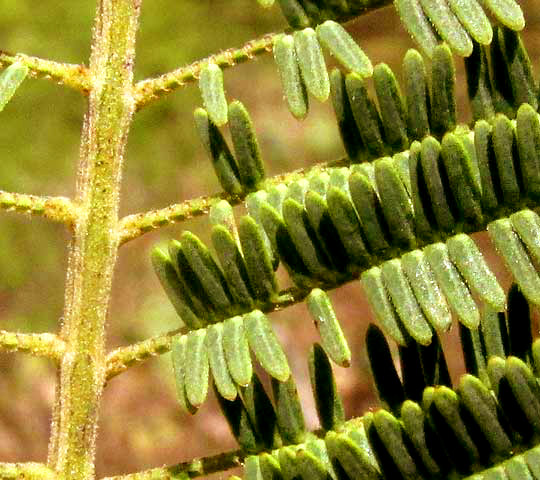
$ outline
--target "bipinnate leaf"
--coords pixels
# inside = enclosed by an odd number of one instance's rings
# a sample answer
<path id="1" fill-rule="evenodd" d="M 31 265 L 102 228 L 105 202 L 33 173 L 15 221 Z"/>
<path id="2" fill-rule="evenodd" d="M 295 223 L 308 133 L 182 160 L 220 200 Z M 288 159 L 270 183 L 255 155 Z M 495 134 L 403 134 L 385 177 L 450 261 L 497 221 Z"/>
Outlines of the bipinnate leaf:
<path id="1" fill-rule="evenodd" d="M 265 175 L 261 152 L 258 143 L 254 127 L 249 114 L 243 104 L 239 101 L 235 101 L 229 104 L 228 112 L 229 116 L 229 127 L 238 165 L 240 180 L 245 189 L 250 190 L 254 189 L 263 180 Z"/>
<path id="2" fill-rule="evenodd" d="M 279 381 L 284 382 L 290 377 L 290 369 L 285 354 L 273 329 L 266 315 L 257 309 L 244 316 L 244 325 L 249 345 L 255 356 L 265 371 L 275 378 Z"/>
<path id="3" fill-rule="evenodd" d="M 317 288 L 312 290 L 307 299 L 308 308 L 321 337 L 322 346 L 332 360 L 341 366 L 350 366 L 351 353 L 345 337 L 333 309 L 329 298 L 325 291 Z"/>
<path id="4" fill-rule="evenodd" d="M 309 107 L 306 88 L 304 81 L 301 76 L 296 54 L 294 40 L 291 35 L 278 36 L 274 41 L 273 48 L 274 57 L 280 77 L 283 91 L 290 111 L 294 117 L 300 119 L 304 118 L 307 114 Z M 296 0 L 281 0 L 281 3 L 288 2 L 293 2 L 297 3 Z"/>
<path id="5" fill-rule="evenodd" d="M 323 348 L 318 344 L 314 344 L 310 352 L 308 363 L 311 385 L 320 424 L 324 430 L 336 430 L 345 420 L 344 408 L 337 388 L 330 362 L 326 353 Z"/>
<path id="6" fill-rule="evenodd" d="M 328 20 L 316 28 L 316 33 L 321 44 L 329 50 L 331 54 L 335 56 L 340 63 L 349 70 L 357 73 L 363 77 L 370 77 L 373 73 L 373 68 L 369 59 L 359 46 L 344 28 L 338 23 L 331 20 Z"/>
<path id="7" fill-rule="evenodd" d="M 28 67 L 18 62 L 15 62 L 4 70 L 0 75 L 0 112 L 4 109 L 6 105 L 11 99 L 28 74 Z"/>
<path id="8" fill-rule="evenodd" d="M 317 99 L 322 102 L 326 101 L 330 92 L 330 83 L 323 54 L 317 38 L 316 32 L 310 27 L 294 32 L 294 45 L 299 67 L 308 92 L 312 94 Z"/>
<path id="9" fill-rule="evenodd" d="M 221 126 L 227 123 L 228 116 L 227 105 L 223 82 L 223 73 L 220 67 L 214 63 L 209 63 L 201 69 L 199 81 L 199 87 L 201 91 L 204 106 L 208 112 L 210 118 L 217 126 Z"/>

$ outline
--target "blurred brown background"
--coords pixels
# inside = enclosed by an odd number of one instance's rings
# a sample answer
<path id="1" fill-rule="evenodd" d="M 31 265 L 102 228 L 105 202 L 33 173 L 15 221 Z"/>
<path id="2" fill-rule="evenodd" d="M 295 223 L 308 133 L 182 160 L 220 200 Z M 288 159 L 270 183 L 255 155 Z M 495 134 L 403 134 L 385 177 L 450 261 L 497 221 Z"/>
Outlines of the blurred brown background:
<path id="1" fill-rule="evenodd" d="M 219 452 L 236 446 L 212 397 L 194 417 L 182 413 L 176 403 L 169 354 L 131 369 L 110 382 L 103 399 L 97 457 L 98 476 L 126 473 Z M 27 80 L 0 117 L 0 189 L 46 195 L 72 195 L 85 99 L 75 92 L 43 80 Z M 197 88 L 191 85 L 149 106 L 136 116 L 129 139 L 123 187 L 122 215 L 159 207 L 219 191 L 218 184 L 196 136 L 191 112 L 201 103 Z M 265 11 L 252 0 L 153 0 L 144 2 L 137 48 L 136 79 L 153 76 L 285 26 L 277 7 Z M 56 331 L 61 321 L 68 235 L 62 228 L 39 219 L 0 213 L 0 329 L 28 332 Z M 343 152 L 330 105 L 312 101 L 310 115 L 302 122 L 295 121 L 286 110 L 272 58 L 268 55 L 224 73 L 228 99 L 239 98 L 252 114 L 266 162 L 267 173 L 271 175 L 339 157 Z M 110 348 L 135 342 L 178 327 L 180 323 L 149 266 L 149 251 L 156 242 L 165 242 L 189 228 L 208 241 L 206 218 L 154 232 L 124 246 L 120 253 L 110 312 L 108 343 Z M 50 361 L 21 354 L 2 354 L 0 362 L 0 461 L 45 461 L 56 373 Z M 0 49 L 75 63 L 87 62 L 95 2 L 88 0 L 72 2 L 17 0 L 0 0 Z M 352 368 L 336 370 L 339 387 L 344 397 L 348 416 L 356 416 L 376 405 L 363 345 L 364 330 L 372 319 L 357 281 L 331 293 L 354 354 Z M 387 62 L 399 76 L 401 59 L 408 48 L 414 47 L 392 8 L 386 8 L 347 25 L 374 63 Z M 311 427 L 317 426 L 310 393 L 306 362 L 308 349 L 317 336 L 302 304 L 275 315 L 275 326 L 289 357 L 305 407 L 306 420 Z M 527 18 L 525 41 L 537 70 L 540 66 L 540 11 L 537 0 L 521 1 Z M 458 90 L 461 120 L 469 120 L 462 61 L 458 60 Z M 461 357 L 448 351 L 453 375 L 457 377 L 462 369 Z M 503 268 L 490 256 L 499 277 L 508 285 Z M 455 329 L 444 341 L 451 348 L 456 342 Z M 490 244 L 482 234 L 476 238 L 487 249 Z"/>

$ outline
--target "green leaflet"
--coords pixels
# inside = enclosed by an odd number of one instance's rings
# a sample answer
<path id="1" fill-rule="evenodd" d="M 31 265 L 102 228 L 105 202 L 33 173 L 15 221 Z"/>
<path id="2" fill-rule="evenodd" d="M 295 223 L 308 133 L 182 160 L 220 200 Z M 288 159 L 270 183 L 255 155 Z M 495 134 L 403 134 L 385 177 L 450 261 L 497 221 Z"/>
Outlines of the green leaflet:
<path id="1" fill-rule="evenodd" d="M 269 301 L 277 295 L 277 285 L 272 264 L 272 252 L 268 250 L 264 240 L 262 229 L 250 216 L 243 216 L 240 220 L 238 228 L 241 246 L 247 268 L 247 274 L 256 299 L 263 301 Z"/>
<path id="2" fill-rule="evenodd" d="M 313 29 L 309 27 L 294 33 L 294 44 L 300 70 L 307 89 L 315 98 L 322 102 L 326 101 L 330 92 L 330 84 L 325 62 L 324 57 L 315 32 Z"/>
<path id="3" fill-rule="evenodd" d="M 432 331 L 414 295 L 410 285 L 402 269 L 400 260 L 395 259 L 383 263 L 381 267 L 382 279 L 401 321 L 409 333 L 416 341 L 422 345 L 428 345 L 431 341 L 432 335 Z"/>
<path id="4" fill-rule="evenodd" d="M 176 335 L 172 338 L 171 345 L 171 355 L 175 378 L 177 398 L 182 408 L 186 411 L 192 414 L 196 413 L 197 407 L 193 406 L 188 399 L 186 391 L 186 357 L 187 335 Z"/>
<path id="5" fill-rule="evenodd" d="M 206 333 L 206 329 L 201 329 L 188 332 L 185 350 L 185 385 L 186 395 L 189 403 L 195 407 L 199 407 L 205 401 L 208 391 L 209 369 L 208 353 L 205 341 Z"/>
<path id="6" fill-rule="evenodd" d="M 200 73 L 199 84 L 203 103 L 211 119 L 217 126 L 221 126 L 227 123 L 227 102 L 225 96 L 223 81 L 223 72 L 217 64 L 209 63 L 202 68 Z"/>
<path id="7" fill-rule="evenodd" d="M 223 344 L 223 324 L 218 323 L 208 327 L 206 335 L 206 346 L 208 354 L 209 365 L 211 370 L 215 385 L 220 395 L 228 401 L 234 401 L 237 396 L 237 390 L 228 370 Z"/>
<path id="8" fill-rule="evenodd" d="M 347 92 L 352 112 L 362 139 L 363 143 L 373 157 L 379 157 L 385 154 L 386 148 L 382 134 L 382 122 L 376 107 L 373 102 L 369 97 L 364 81 L 361 76 L 354 72 L 347 74 L 345 82 Z"/>
<path id="9" fill-rule="evenodd" d="M 521 360 L 515 357 L 509 357 L 506 361 L 505 378 L 507 379 L 513 394 L 520 408 L 526 416 L 527 420 L 532 428 L 536 433 L 540 432 L 540 412 L 539 387 L 535 377 L 525 363 Z"/>
<path id="10" fill-rule="evenodd" d="M 469 290 L 462 279 L 449 257 L 448 250 L 445 244 L 441 243 L 436 243 L 425 247 L 424 252 L 437 281 L 443 292 L 451 308 L 458 316 L 463 324 L 472 329 L 478 328 L 480 317 L 479 312 Z"/>
<path id="11" fill-rule="evenodd" d="M 281 471 L 279 463 L 273 456 L 267 453 L 262 453 L 259 458 L 259 465 L 262 477 L 263 480 L 278 480 L 282 479 Z"/>
<path id="12" fill-rule="evenodd" d="M 363 77 L 370 77 L 373 73 L 373 68 L 369 59 L 359 46 L 343 27 L 339 23 L 329 20 L 316 27 L 317 35 L 320 41 L 341 64 L 351 71 L 356 72 Z"/>
<path id="13" fill-rule="evenodd" d="M 460 409 L 459 397 L 454 391 L 447 387 L 442 386 L 435 388 L 433 395 L 432 404 L 434 408 L 439 414 L 438 416 L 430 415 L 437 429 L 444 429 L 451 432 L 451 435 L 443 436 L 442 440 L 447 450 L 455 455 L 460 455 L 451 459 L 459 465 L 469 465 L 478 460 L 479 454 L 476 444 L 470 436 L 463 420 Z"/>
<path id="14" fill-rule="evenodd" d="M 255 356 L 265 371 L 266 371 L 273 377 L 282 382 L 286 381 L 290 375 L 290 370 L 287 359 L 268 319 L 260 310 L 255 310 L 244 316 L 244 326 L 249 345 Z"/>
<path id="15" fill-rule="evenodd" d="M 419 250 L 415 250 L 404 255 L 401 259 L 401 264 L 412 288 L 415 296 L 425 315 L 434 328 L 439 331 L 445 331 L 449 329 L 451 325 L 451 315 L 445 298 L 441 288 L 438 284 L 432 271 L 424 252 Z"/>
<path id="16" fill-rule="evenodd" d="M 380 214 L 381 206 L 377 195 L 371 181 L 362 174 L 358 173 L 353 173 L 349 178 L 349 186 L 350 194 L 359 218 L 370 250 L 377 252 L 384 252 L 389 248 L 388 237 L 388 228 Z"/>
<path id="17" fill-rule="evenodd" d="M 519 236 L 524 245 L 525 245 L 530 256 L 540 263 L 540 217 L 533 210 L 523 210 L 509 216 L 513 227 L 513 228 Z"/>
<path id="18" fill-rule="evenodd" d="M 250 194 L 246 197 L 245 204 L 249 214 L 257 223 L 262 228 L 261 232 L 265 246 L 265 250 L 271 254 L 273 270 L 276 270 L 279 263 L 279 258 L 277 254 L 277 246 L 271 242 L 269 237 L 264 229 L 260 211 L 262 204 L 266 202 L 268 196 L 266 191 L 261 190 Z"/>
<path id="19" fill-rule="evenodd" d="M 199 280 L 208 298 L 217 311 L 225 314 L 231 310 L 231 303 L 223 274 L 215 262 L 206 246 L 194 235 L 191 232 L 187 231 L 181 235 L 181 245 L 187 261 L 193 271 Z"/>
<path id="20" fill-rule="evenodd" d="M 0 113 L 11 99 L 28 74 L 28 68 L 20 63 L 15 62 L 4 70 L 0 75 Z"/>
<path id="21" fill-rule="evenodd" d="M 339 234 L 339 236 L 352 265 L 364 266 L 369 265 L 369 254 L 365 246 L 361 226 L 359 222 L 352 203 L 346 193 L 335 187 L 331 187 L 328 192 L 327 197 L 328 207 L 330 216 Z"/>
<path id="22" fill-rule="evenodd" d="M 274 0 L 257 0 L 260 5 L 264 8 L 268 8 L 270 7 L 274 4 Z"/>
<path id="23" fill-rule="evenodd" d="M 417 239 L 421 241 L 428 242 L 433 241 L 435 234 L 432 230 L 432 225 L 435 226 L 435 221 L 430 202 L 426 197 L 427 191 L 426 181 L 422 167 L 421 156 L 422 147 L 418 141 L 414 141 L 410 146 L 408 158 L 408 171 L 410 183 L 410 194 L 413 205 L 414 214 L 415 234 Z"/>
<path id="24" fill-rule="evenodd" d="M 422 57 L 418 51 L 411 49 L 407 51 L 404 58 L 402 67 L 404 80 L 405 84 L 404 88 L 407 107 L 407 129 L 410 140 L 420 140 L 425 136 L 429 134 L 429 96 L 425 65 Z"/>
<path id="25" fill-rule="evenodd" d="M 518 110 L 516 121 L 517 144 L 519 156 L 520 167 L 522 174 L 525 195 L 537 201 L 540 200 L 540 120 L 535 110 L 529 104 L 522 104 Z"/>
<path id="26" fill-rule="evenodd" d="M 343 469 L 349 477 L 353 479 L 380 480 L 380 474 L 366 457 L 366 453 L 350 438 L 344 434 L 339 434 L 332 431 L 326 435 L 325 440 L 329 455 L 333 462 L 337 462 Z"/>
<path id="27" fill-rule="evenodd" d="M 265 174 L 260 150 L 254 128 L 249 114 L 241 102 L 235 101 L 230 104 L 228 109 L 229 123 L 229 127 L 238 165 L 240 180 L 242 184 L 246 189 L 251 190 L 257 187 L 260 182 L 264 179 Z"/>
<path id="28" fill-rule="evenodd" d="M 380 410 L 373 414 L 373 427 L 376 431 L 377 435 L 384 444 L 387 451 L 395 466 L 404 479 L 408 479 L 412 480 L 420 477 L 420 473 L 417 468 L 415 460 L 411 456 L 405 443 L 404 438 L 399 421 L 391 414 L 383 410 Z"/>
<path id="29" fill-rule="evenodd" d="M 477 378 L 469 374 L 462 376 L 459 385 L 459 394 L 462 403 L 470 414 L 475 420 L 494 452 L 501 455 L 508 454 L 512 448 L 512 444 L 511 440 L 506 433 L 499 422 L 497 405 L 495 399 L 487 387 Z"/>
<path id="30" fill-rule="evenodd" d="M 400 345 L 405 345 L 405 337 L 397 318 L 396 312 L 390 301 L 382 279 L 382 274 L 380 268 L 375 267 L 363 272 L 361 276 L 361 281 L 367 297 L 377 319 L 380 323 L 384 331 Z"/>
<path id="31" fill-rule="evenodd" d="M 279 381 L 272 377 L 272 387 L 274 399 L 276 407 L 276 414 L 277 422 L 281 438 L 285 444 L 298 444 L 305 440 L 306 429 L 298 392 L 293 377 L 289 376 L 288 380 L 284 382 Z"/>
<path id="32" fill-rule="evenodd" d="M 308 101 L 305 83 L 300 74 L 300 68 L 298 64 L 294 41 L 291 35 L 276 36 L 273 47 L 274 58 L 278 69 L 284 94 L 286 98 L 289 110 L 295 118 L 302 119 L 307 115 L 308 109 Z"/>
<path id="33" fill-rule="evenodd" d="M 314 454 L 307 450 L 298 450 L 297 457 L 299 464 L 299 469 L 302 479 L 319 480 L 328 480 L 329 475 L 326 467 L 322 461 Z"/>
<path id="34" fill-rule="evenodd" d="M 331 304 L 329 297 L 323 290 L 317 289 L 313 289 L 307 298 L 307 302 L 308 308 L 321 337 L 321 341 L 324 348 L 331 359 L 339 365 L 347 367 L 350 365 L 351 353 L 345 337 Z"/>
<path id="35" fill-rule="evenodd" d="M 363 149 L 362 137 L 355 121 L 346 89 L 345 77 L 341 71 L 337 68 L 332 70 L 330 77 L 332 103 L 341 138 L 347 155 L 353 160 L 357 160 Z"/>
<path id="36" fill-rule="evenodd" d="M 468 235 L 462 234 L 449 238 L 446 243 L 452 261 L 466 281 L 469 287 L 485 302 L 492 308 L 497 311 L 503 311 L 506 306 L 506 298 L 505 293 L 486 263 L 481 253 L 475 243 Z"/>
<path id="37" fill-rule="evenodd" d="M 151 262 L 160 282 L 173 306 L 183 322 L 191 329 L 200 328 L 204 326 L 203 322 L 197 317 L 193 311 L 189 296 L 182 281 L 179 279 L 172 262 L 167 254 L 157 247 L 151 251 Z"/>
<path id="38" fill-rule="evenodd" d="M 530 302 L 540 305 L 540 277 L 518 236 L 514 231 L 510 220 L 506 219 L 500 219 L 489 224 L 487 228 L 491 238 L 523 293 Z"/>
<path id="39" fill-rule="evenodd" d="M 409 33 L 427 56 L 431 58 L 438 42 L 437 36 L 423 10 L 421 5 L 420 0 L 394 0 L 394 4 L 397 10 L 403 24 Z"/>
<path id="40" fill-rule="evenodd" d="M 501 202 L 515 208 L 519 202 L 521 193 L 519 173 L 514 166 L 513 155 L 516 148 L 516 141 L 514 128 L 511 121 L 504 115 L 498 113 L 493 124 L 493 131 L 492 136 L 493 148 L 497 165 L 497 169 L 502 195 Z"/>
<path id="41" fill-rule="evenodd" d="M 227 228 L 222 225 L 217 225 L 212 228 L 212 243 L 215 249 L 227 283 L 235 307 L 239 306 L 246 309 L 252 307 L 253 303 L 253 294 L 249 282 L 246 264 L 237 243 Z"/>
<path id="42" fill-rule="evenodd" d="M 455 69 L 450 49 L 444 44 L 439 46 L 434 50 L 432 64 L 432 78 L 431 83 L 432 87 L 431 104 L 431 121 L 432 131 L 434 135 L 439 137 L 452 130 L 456 127 L 457 121 L 455 89 Z"/>
<path id="43" fill-rule="evenodd" d="M 304 28 L 310 25 L 310 20 L 301 4 L 298 0 L 278 0 L 280 6 L 283 14 L 289 24 L 295 29 L 299 29 Z"/>
<path id="44" fill-rule="evenodd" d="M 499 204 L 498 196 L 500 196 L 500 186 L 497 180 L 495 161 L 493 149 L 492 128 L 490 124 L 483 119 L 475 123 L 475 144 L 476 156 L 481 178 L 482 192 L 481 201 L 482 209 L 489 213 L 495 211 Z"/>
<path id="45" fill-rule="evenodd" d="M 299 460 L 298 460 L 295 448 L 293 447 L 286 446 L 279 449 L 278 454 L 278 458 L 284 480 L 294 480 L 300 478 Z"/>
<path id="46" fill-rule="evenodd" d="M 442 149 L 441 153 L 449 183 L 461 217 L 465 222 L 474 225 L 480 224 L 482 220 L 482 214 L 480 200 L 481 191 L 479 186 L 476 182 L 473 163 L 468 151 L 459 136 L 452 133 L 447 133 L 443 138 L 441 145 Z"/>
<path id="47" fill-rule="evenodd" d="M 396 370 L 391 352 L 387 341 L 381 330 L 373 324 L 370 324 L 366 334 L 366 342 L 367 352 L 370 368 L 378 395 L 380 401 L 384 407 L 397 414 L 405 398 L 405 392 L 400 378 Z"/>
<path id="48" fill-rule="evenodd" d="M 495 113 L 492 95 L 492 86 L 489 74 L 488 53 L 488 49 L 475 42 L 472 54 L 464 60 L 466 69 L 468 93 L 474 120 L 476 121 L 481 119 L 488 120 L 492 118 Z"/>
<path id="49" fill-rule="evenodd" d="M 260 470 L 259 463 L 259 456 L 250 456 L 246 458 L 244 465 L 245 480 L 263 480 Z"/>
<path id="50" fill-rule="evenodd" d="M 488 359 L 493 356 L 506 357 L 505 346 L 505 338 L 503 335 L 502 328 L 506 329 L 504 315 L 488 307 L 485 306 L 481 314 L 481 333 L 485 351 L 486 358 Z"/>
<path id="51" fill-rule="evenodd" d="M 529 103 L 533 108 L 538 109 L 537 90 L 536 83 L 533 75 L 532 64 L 520 38 L 519 34 L 507 28 L 499 27 L 497 33 L 498 46 L 502 55 L 505 67 L 502 73 L 508 78 L 504 80 L 509 82 L 511 87 L 513 100 L 514 110 L 522 103 Z"/>
<path id="52" fill-rule="evenodd" d="M 387 65 L 382 63 L 377 65 L 374 70 L 373 78 L 384 129 L 386 143 L 389 143 L 394 151 L 398 151 L 406 149 L 409 143 L 407 135 L 407 130 L 405 104 L 397 81 L 392 71 Z"/>
<path id="53" fill-rule="evenodd" d="M 452 11 L 446 1 L 432 0 L 419 0 L 424 11 L 442 38 L 458 55 L 466 57 L 472 53 L 473 47 L 472 41 L 456 16 Z"/>
<path id="54" fill-rule="evenodd" d="M 243 323 L 242 317 L 237 316 L 228 319 L 223 322 L 223 346 L 229 372 L 234 381 L 241 386 L 248 385 L 252 377 L 252 365 L 249 350 L 248 342 Z"/>
<path id="55" fill-rule="evenodd" d="M 521 30 L 525 27 L 525 22 L 522 11 L 518 3 L 514 0 L 483 0 L 484 4 L 502 24 L 513 30 Z"/>
<path id="56" fill-rule="evenodd" d="M 304 263 L 314 278 L 330 283 L 335 282 L 335 275 L 329 270 L 330 262 L 309 225 L 304 207 L 294 199 L 290 198 L 283 203 L 283 217 L 286 227 L 293 242 Z"/>
<path id="57" fill-rule="evenodd" d="M 422 141 L 420 155 L 420 159 L 423 179 L 426 183 L 427 189 L 431 202 L 425 202 L 430 205 L 438 227 L 444 231 L 451 232 L 455 226 L 455 219 L 450 202 L 453 198 L 448 186 L 441 177 L 441 169 L 444 169 L 443 161 L 441 155 L 441 144 L 433 137 L 429 136 Z"/>
<path id="58" fill-rule="evenodd" d="M 330 362 L 326 353 L 323 348 L 318 344 L 314 344 L 310 351 L 308 364 L 311 384 L 316 407 L 321 427 L 325 430 L 336 430 L 345 420 L 344 408 L 338 392 Z"/>
<path id="59" fill-rule="evenodd" d="M 204 147 L 212 162 L 217 177 L 223 189 L 230 194 L 239 194 L 243 191 L 239 178 L 238 166 L 228 147 L 224 138 L 216 125 L 210 118 L 206 110 L 198 107 L 194 113 L 196 127 Z"/>
<path id="60" fill-rule="evenodd" d="M 273 405 L 264 388 L 257 374 L 253 374 L 251 381 L 247 386 L 238 388 L 244 405 L 249 415 L 250 420 L 262 442 L 262 446 L 261 450 L 267 450 L 277 448 L 281 443 L 276 414 Z"/>
<path id="61" fill-rule="evenodd" d="M 440 469 L 432 453 L 435 449 L 432 440 L 428 448 L 428 440 L 426 437 L 426 425 L 424 413 L 421 407 L 416 403 L 410 400 L 406 400 L 403 404 L 401 410 L 401 418 L 404 430 L 411 442 L 429 474 L 435 476 L 440 474 Z"/>
<path id="62" fill-rule="evenodd" d="M 480 44 L 487 45 L 491 42 L 493 33 L 490 22 L 483 10 L 476 0 L 448 0 L 448 3 L 452 11 L 474 40 Z"/>
<path id="63" fill-rule="evenodd" d="M 391 158 L 388 157 L 378 160 L 374 163 L 375 167 L 375 174 L 376 182 L 381 201 L 382 210 L 392 236 L 392 243 L 402 248 L 408 249 L 415 246 L 416 242 L 413 223 L 414 219 L 412 204 L 404 185 L 401 181 Z"/>
<path id="64" fill-rule="evenodd" d="M 212 204 L 210 208 L 209 215 L 209 220 L 212 225 L 223 225 L 236 240 L 237 238 L 237 233 L 236 226 L 233 209 L 231 205 L 225 200 L 221 200 Z"/>

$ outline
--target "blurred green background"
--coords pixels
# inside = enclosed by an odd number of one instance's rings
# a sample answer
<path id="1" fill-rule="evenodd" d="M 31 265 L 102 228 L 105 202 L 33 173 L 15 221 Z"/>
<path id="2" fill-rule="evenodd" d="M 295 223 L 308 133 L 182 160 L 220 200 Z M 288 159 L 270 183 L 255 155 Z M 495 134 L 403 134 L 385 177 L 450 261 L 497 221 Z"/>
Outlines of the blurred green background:
<path id="1" fill-rule="evenodd" d="M 103 399 L 97 454 L 98 476 L 126 473 L 234 448 L 235 444 L 213 398 L 193 417 L 181 412 L 175 400 L 169 354 L 131 369 L 110 382 Z M 46 80 L 27 80 L 0 117 L 0 189 L 25 193 L 71 196 L 74 192 L 79 137 L 86 101 L 80 94 Z M 193 84 L 150 105 L 135 116 L 126 155 L 121 215 L 159 207 L 219 191 L 218 184 L 195 133 L 192 112 L 200 103 L 199 91 Z M 226 48 L 235 46 L 268 32 L 286 27 L 277 7 L 265 11 L 252 0 L 153 0 L 143 3 L 135 69 L 137 79 L 154 76 Z M 0 329 L 28 332 L 56 331 L 62 319 L 63 292 L 68 234 L 63 228 L 40 219 L 0 212 Z M 329 103 L 322 105 L 312 101 L 310 115 L 302 122 L 295 121 L 286 110 L 276 71 L 269 54 L 224 73 L 228 98 L 242 100 L 253 116 L 269 175 L 336 158 L 343 152 Z M 179 321 L 152 273 L 148 258 L 152 245 L 178 236 L 184 228 L 192 230 L 208 241 L 206 217 L 149 234 L 122 247 L 115 279 L 108 328 L 108 347 L 122 346 L 179 327 Z M 45 460 L 56 373 L 50 362 L 20 354 L 0 354 L 0 461 L 41 461 Z M 15 0 L 0 0 L 0 49 L 74 63 L 87 63 L 95 3 L 88 0 L 74 2 Z M 375 403 L 363 347 L 363 336 L 371 316 L 357 282 L 331 293 L 338 316 L 345 326 L 354 355 L 352 368 L 336 372 L 348 416 L 359 415 Z M 392 8 L 386 8 L 347 25 L 374 63 L 386 62 L 399 74 L 402 55 L 413 46 Z M 293 367 L 310 426 L 317 426 L 310 396 L 306 362 L 309 345 L 318 338 L 302 304 L 275 315 L 275 324 Z M 540 15 L 537 0 L 522 1 L 528 24 L 524 37 L 536 67 L 540 69 Z M 458 61 L 458 92 L 461 120 L 468 120 L 462 62 Z M 460 374 L 462 360 L 457 355 L 451 359 L 454 376 Z M 456 343 L 455 332 L 444 341 L 451 345 Z M 501 265 L 493 266 L 506 283 Z M 484 236 L 477 240 L 488 249 Z"/>

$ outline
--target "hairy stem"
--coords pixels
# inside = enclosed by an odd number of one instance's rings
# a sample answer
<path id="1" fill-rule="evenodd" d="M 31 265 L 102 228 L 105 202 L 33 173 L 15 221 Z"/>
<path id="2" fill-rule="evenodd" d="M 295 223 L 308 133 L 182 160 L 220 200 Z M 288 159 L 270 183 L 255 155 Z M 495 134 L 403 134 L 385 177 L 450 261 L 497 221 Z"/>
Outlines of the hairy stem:
<path id="1" fill-rule="evenodd" d="M 95 22 L 90 69 L 92 85 L 83 129 L 77 187 L 77 201 L 80 211 L 74 226 L 74 235 L 70 246 L 63 324 L 60 337 L 66 342 L 66 350 L 61 363 L 55 410 L 53 414 L 53 430 L 49 447 L 49 466 L 56 471 L 59 479 L 88 480 L 94 478 L 94 464 L 98 411 L 105 380 L 106 355 L 104 345 L 105 337 L 104 333 L 114 267 L 116 262 L 118 245 L 117 230 L 120 183 L 125 146 L 134 108 L 132 89 L 134 49 L 141 0 L 99 0 Z"/>
<path id="2" fill-rule="evenodd" d="M 70 225 L 74 223 L 77 212 L 75 205 L 67 197 L 44 197 L 32 195 L 7 192 L 0 190 L 0 210 L 4 210 L 22 213 L 26 213 L 47 218 L 53 221 Z"/>
<path id="3" fill-rule="evenodd" d="M 28 462 L 26 463 L 0 463 L 0 478 L 5 480 L 9 479 L 26 480 L 54 480 L 56 477 L 56 473 L 45 465 L 38 463 Z"/>
<path id="4" fill-rule="evenodd" d="M 90 89 L 90 80 L 88 70 L 85 66 L 57 62 L 36 57 L 20 54 L 11 54 L 6 52 L 0 51 L 0 66 L 2 67 L 10 65 L 16 62 L 23 64 L 29 69 L 30 75 L 38 77 L 48 78 L 53 80 L 60 84 L 64 84 L 74 89 L 87 93 Z"/>
<path id="5" fill-rule="evenodd" d="M 60 361 L 65 350 L 65 343 L 54 334 L 48 333 L 30 334 L 11 332 L 0 330 L 0 351 L 11 352 L 19 351 L 28 353 L 34 355 L 47 357 L 56 361 Z"/>

